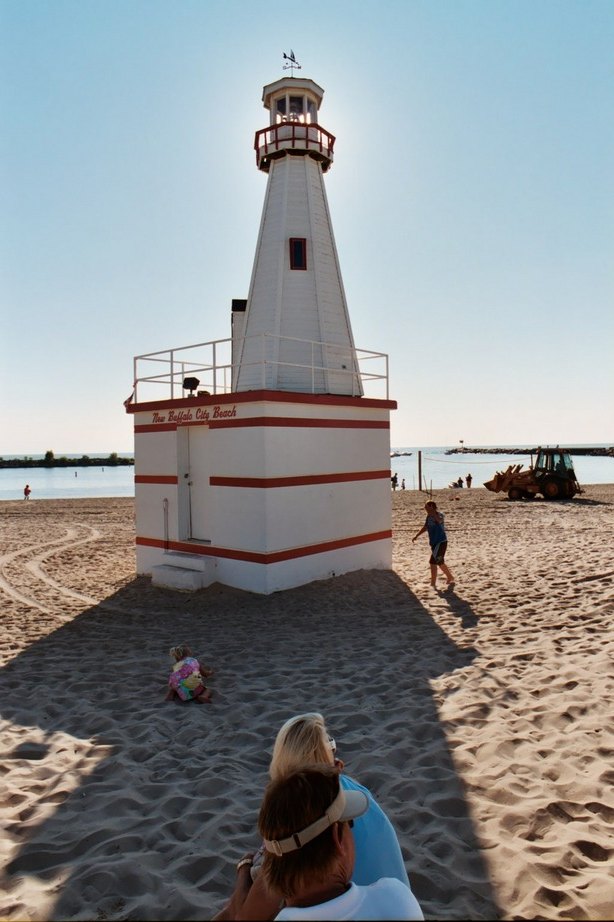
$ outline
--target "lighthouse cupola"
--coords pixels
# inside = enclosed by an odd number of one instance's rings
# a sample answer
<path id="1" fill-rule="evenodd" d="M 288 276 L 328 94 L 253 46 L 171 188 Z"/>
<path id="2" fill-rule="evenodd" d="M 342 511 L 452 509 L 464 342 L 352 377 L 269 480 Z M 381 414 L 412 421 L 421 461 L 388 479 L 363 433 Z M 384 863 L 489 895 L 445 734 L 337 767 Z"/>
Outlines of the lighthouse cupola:
<path id="1" fill-rule="evenodd" d="M 257 132 L 255 142 L 258 168 L 269 173 L 271 160 L 291 154 L 306 154 L 321 162 L 323 172 L 327 171 L 332 161 L 335 138 L 318 124 L 318 113 L 324 93 L 323 89 L 311 79 L 286 77 L 264 87 L 262 98 L 264 106 L 270 112 L 270 127 Z"/>
<path id="2" fill-rule="evenodd" d="M 317 113 L 325 91 L 312 80 L 286 77 L 264 87 L 262 99 L 265 108 L 270 110 L 270 118 L 271 124 L 283 123 L 291 120 L 311 124 L 317 123 Z"/>

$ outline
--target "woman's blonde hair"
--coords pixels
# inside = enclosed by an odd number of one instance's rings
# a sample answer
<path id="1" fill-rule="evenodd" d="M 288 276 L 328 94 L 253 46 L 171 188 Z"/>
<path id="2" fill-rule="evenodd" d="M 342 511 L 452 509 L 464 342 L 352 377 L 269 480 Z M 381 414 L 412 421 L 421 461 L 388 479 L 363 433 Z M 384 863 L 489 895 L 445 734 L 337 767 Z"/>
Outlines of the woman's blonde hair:
<path id="1" fill-rule="evenodd" d="M 293 717 L 286 721 L 277 734 L 269 768 L 270 777 L 274 782 L 303 767 L 316 764 L 331 764 L 334 760 L 330 740 L 323 716 L 315 711 Z"/>

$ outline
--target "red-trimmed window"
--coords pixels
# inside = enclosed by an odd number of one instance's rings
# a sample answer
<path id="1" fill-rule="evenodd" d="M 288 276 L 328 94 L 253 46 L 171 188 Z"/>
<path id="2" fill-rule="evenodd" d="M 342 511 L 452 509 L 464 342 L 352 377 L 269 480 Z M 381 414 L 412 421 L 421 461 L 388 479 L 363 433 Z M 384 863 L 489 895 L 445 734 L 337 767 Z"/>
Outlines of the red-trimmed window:
<path id="1" fill-rule="evenodd" d="M 306 238 L 290 238 L 289 242 L 290 252 L 290 268 L 294 270 L 307 270 L 306 247 Z"/>

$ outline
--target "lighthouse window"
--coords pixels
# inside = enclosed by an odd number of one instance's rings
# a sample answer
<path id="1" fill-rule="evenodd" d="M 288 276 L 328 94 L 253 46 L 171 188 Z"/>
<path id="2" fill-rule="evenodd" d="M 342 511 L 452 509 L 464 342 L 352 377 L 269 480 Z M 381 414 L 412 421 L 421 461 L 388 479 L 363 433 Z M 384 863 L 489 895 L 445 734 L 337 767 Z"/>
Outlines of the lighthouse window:
<path id="1" fill-rule="evenodd" d="M 306 238 L 290 238 L 290 268 L 294 270 L 307 270 L 306 257 Z"/>
<path id="2" fill-rule="evenodd" d="M 317 112 L 315 103 L 311 100 L 308 100 L 307 103 L 308 116 L 308 120 L 311 124 L 315 124 L 317 121 Z"/>
<path id="3" fill-rule="evenodd" d="M 298 119 L 299 117 L 303 115 L 303 97 L 293 96 L 289 96 L 289 109 L 291 118 L 294 120 Z"/>
<path id="4" fill-rule="evenodd" d="M 285 96 L 277 100 L 276 105 L 276 110 L 278 117 L 277 121 L 282 121 L 286 113 L 286 98 Z"/>

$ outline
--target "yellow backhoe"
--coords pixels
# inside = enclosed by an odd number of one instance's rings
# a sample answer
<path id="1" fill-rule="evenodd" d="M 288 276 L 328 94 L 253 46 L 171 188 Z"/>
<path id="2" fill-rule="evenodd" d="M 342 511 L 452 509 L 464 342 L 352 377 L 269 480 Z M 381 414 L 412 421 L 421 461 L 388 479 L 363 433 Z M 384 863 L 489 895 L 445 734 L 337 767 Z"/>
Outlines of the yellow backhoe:
<path id="1" fill-rule="evenodd" d="M 526 470 L 522 470 L 522 464 L 510 465 L 504 472 L 497 472 L 491 480 L 484 483 L 485 487 L 494 492 L 507 492 L 510 500 L 533 499 L 540 493 L 547 500 L 570 499 L 577 494 L 582 492 L 576 477 L 569 451 L 558 448 L 537 448 L 535 465 L 531 456 L 531 466 Z"/>

